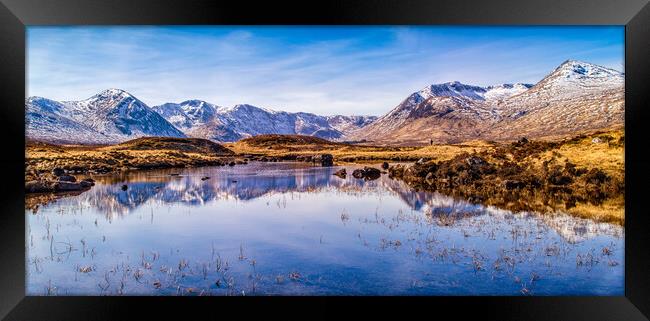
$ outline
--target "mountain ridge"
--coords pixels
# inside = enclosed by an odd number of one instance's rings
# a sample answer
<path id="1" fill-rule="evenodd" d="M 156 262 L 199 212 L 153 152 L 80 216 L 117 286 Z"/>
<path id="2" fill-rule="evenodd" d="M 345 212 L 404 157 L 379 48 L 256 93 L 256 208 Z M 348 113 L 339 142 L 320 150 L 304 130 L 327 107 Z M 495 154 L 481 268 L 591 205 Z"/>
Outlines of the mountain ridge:
<path id="1" fill-rule="evenodd" d="M 365 128 L 363 132 L 356 133 L 351 138 L 355 140 L 364 140 L 380 144 L 425 144 L 431 141 L 438 143 L 454 143 L 470 140 L 513 140 L 523 136 L 540 137 L 615 126 L 623 123 L 624 105 L 624 74 L 612 69 L 576 60 L 566 60 L 535 85 L 517 83 L 483 87 L 453 82 L 430 85 L 412 94 L 390 111 Z"/>
<path id="2" fill-rule="evenodd" d="M 381 144 L 422 144 L 432 141 L 439 143 L 452 143 L 475 139 L 494 140 L 516 139 L 520 136 L 538 137 L 544 134 L 555 135 L 622 124 L 624 111 L 624 74 L 613 69 L 575 60 L 565 60 L 536 84 L 508 83 L 486 86 L 466 84 L 456 81 L 428 85 L 410 95 L 395 107 L 381 116 L 349 116 L 339 115 L 323 116 L 305 112 L 289 112 L 242 104 L 226 107 L 195 99 L 149 107 L 130 93 L 112 87 L 84 100 L 59 102 L 38 96 L 26 98 L 27 137 L 54 142 L 103 143 L 115 143 L 143 136 L 195 137 L 222 142 L 231 142 L 258 135 L 267 134 L 307 135 L 335 141 L 363 141 Z"/>

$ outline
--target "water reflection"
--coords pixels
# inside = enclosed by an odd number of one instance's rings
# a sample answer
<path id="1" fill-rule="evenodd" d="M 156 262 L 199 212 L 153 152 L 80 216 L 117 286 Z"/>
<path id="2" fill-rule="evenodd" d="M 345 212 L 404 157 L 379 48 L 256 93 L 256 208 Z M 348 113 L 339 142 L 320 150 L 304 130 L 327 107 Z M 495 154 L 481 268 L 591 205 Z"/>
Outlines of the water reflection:
<path id="1" fill-rule="evenodd" d="M 366 181 L 348 176 L 345 180 L 333 175 L 338 167 L 324 168 L 302 163 L 252 163 L 245 166 L 146 171 L 94 177 L 97 184 L 89 191 L 45 205 L 34 214 L 28 211 L 28 293 L 39 296 L 53 291 L 52 281 L 60 290 L 59 294 L 151 294 L 176 295 L 193 293 L 226 294 L 256 293 L 261 294 L 466 294 L 538 294 L 547 295 L 570 294 L 619 295 L 623 288 L 623 227 L 561 215 L 539 215 L 532 213 L 517 213 L 472 204 L 436 193 L 414 191 L 402 182 L 383 175 L 379 180 Z M 348 166 L 349 174 L 356 167 Z"/>
<path id="2" fill-rule="evenodd" d="M 404 182 L 391 179 L 384 175 L 378 180 L 366 181 L 348 176 L 345 180 L 333 175 L 338 167 L 322 168 L 300 163 L 283 163 L 261 164 L 253 163 L 245 167 L 226 168 L 221 167 L 190 169 L 186 170 L 170 169 L 142 172 L 132 172 L 114 176 L 93 176 L 97 183 L 93 189 L 65 202 L 70 203 L 76 202 L 78 206 L 90 206 L 110 218 L 124 215 L 150 201 L 164 204 L 179 203 L 196 206 L 222 199 L 234 199 L 244 201 L 252 200 L 266 195 L 291 192 L 310 193 L 335 190 L 351 194 L 373 191 L 379 192 L 388 191 L 395 194 L 414 210 L 421 210 L 427 206 L 451 205 L 453 200 L 433 193 L 412 191 Z M 125 192 L 121 187 L 124 183 L 129 187 Z M 211 177 L 203 181 L 203 177 Z"/>
<path id="3" fill-rule="evenodd" d="M 269 195 L 295 192 L 300 193 L 317 193 L 327 191 L 334 191 L 364 197 L 366 193 L 390 193 L 397 197 L 413 210 L 424 212 L 436 219 L 461 220 L 468 217 L 493 213 L 504 215 L 513 215 L 508 211 L 500 211 L 491 207 L 486 208 L 437 193 L 415 191 L 402 181 L 391 179 L 385 174 L 380 179 L 369 181 L 354 178 L 349 174 L 345 180 L 333 175 L 340 167 L 315 167 L 300 163 L 253 163 L 245 167 L 212 167 L 182 170 L 170 169 L 124 173 L 120 175 L 96 176 L 97 186 L 75 198 L 66 201 L 79 207 L 88 206 L 112 219 L 124 215 L 148 202 L 163 204 L 175 204 L 179 203 L 192 206 L 200 206 L 212 201 L 225 200 L 233 200 L 247 201 Z M 568 241 L 575 242 L 603 234 L 617 234 L 621 231 L 610 224 L 598 223 L 589 220 L 573 218 L 565 215 L 540 214 L 524 214 L 538 216 L 542 221 L 557 232 Z M 120 187 L 126 183 L 128 188 L 125 192 Z"/>

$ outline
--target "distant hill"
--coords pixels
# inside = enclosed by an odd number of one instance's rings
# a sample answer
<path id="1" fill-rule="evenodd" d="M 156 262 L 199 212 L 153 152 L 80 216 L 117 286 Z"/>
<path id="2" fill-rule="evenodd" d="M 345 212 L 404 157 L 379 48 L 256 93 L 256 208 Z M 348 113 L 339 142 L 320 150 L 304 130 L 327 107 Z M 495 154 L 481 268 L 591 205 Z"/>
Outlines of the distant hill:
<path id="1" fill-rule="evenodd" d="M 207 154 L 215 156 L 225 156 L 234 155 L 234 152 L 222 145 L 206 139 L 196 138 L 153 137 L 142 137 L 104 148 L 104 149 L 119 150 L 170 150 L 193 153 L 198 153 Z"/>
<path id="2" fill-rule="evenodd" d="M 291 135 L 269 134 L 264 135 L 260 135 L 244 139 L 238 142 L 239 143 L 255 147 L 271 147 L 293 145 L 307 145 L 330 146 L 341 146 L 346 145 L 341 143 L 333 142 L 320 138 L 311 136 L 301 135 Z"/>

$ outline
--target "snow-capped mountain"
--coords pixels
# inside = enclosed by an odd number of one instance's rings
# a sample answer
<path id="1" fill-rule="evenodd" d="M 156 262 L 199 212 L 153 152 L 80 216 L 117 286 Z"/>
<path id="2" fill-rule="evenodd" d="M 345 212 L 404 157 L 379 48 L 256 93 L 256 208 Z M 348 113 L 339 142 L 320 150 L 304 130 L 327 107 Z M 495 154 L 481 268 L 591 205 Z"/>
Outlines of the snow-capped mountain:
<path id="1" fill-rule="evenodd" d="M 72 143 L 80 137 L 84 138 L 84 143 L 89 143 L 93 144 L 102 143 L 110 138 L 81 123 L 79 123 L 63 115 L 65 106 L 58 102 L 40 97 L 31 97 L 26 100 L 25 110 L 26 116 L 26 137 L 37 140 L 64 143 Z"/>
<path id="2" fill-rule="evenodd" d="M 117 89 L 108 89 L 85 100 L 57 102 L 48 99 L 37 97 L 29 97 L 26 102 L 26 114 L 27 136 L 34 139 L 56 142 L 79 143 L 115 143 L 138 137 L 147 136 L 186 137 L 183 133 L 144 103 L 125 91 Z"/>
<path id="3" fill-rule="evenodd" d="M 497 139 L 510 139 L 523 136 L 548 136 L 561 135 L 578 131 L 618 126 L 624 124 L 624 74 L 615 70 L 592 64 L 568 59 L 529 90 L 501 101 L 496 107 L 501 111 L 501 118 L 490 128 L 489 135 Z"/>
<path id="4" fill-rule="evenodd" d="M 292 113 L 267 109 L 245 104 L 236 105 L 231 107 L 222 107 L 200 100 L 189 100 L 179 103 L 168 103 L 151 108 L 128 92 L 118 89 L 109 89 L 85 100 L 59 102 L 39 97 L 31 97 L 26 100 L 27 138 L 58 143 L 79 143 L 86 144 L 115 143 L 143 136 L 196 137 L 225 142 L 232 142 L 243 138 L 261 134 L 293 134 L 310 135 L 332 140 L 339 140 L 347 133 L 366 126 L 377 117 L 371 116 L 321 116 L 309 113 Z"/>
<path id="5" fill-rule="evenodd" d="M 31 97 L 26 100 L 27 138 L 56 142 L 77 143 L 114 143 L 142 136 L 200 137 L 223 142 L 231 142 L 259 134 L 296 134 L 316 136 L 330 140 L 362 140 L 383 144 L 421 144 L 432 140 L 443 143 L 458 142 L 475 139 L 500 140 L 516 139 L 525 136 L 531 138 L 564 135 L 582 131 L 623 125 L 624 116 L 624 74 L 615 70 L 580 61 L 569 60 L 564 62 L 535 85 L 519 83 L 495 85 L 484 87 L 454 82 L 430 85 L 410 95 L 388 113 L 378 118 L 373 116 L 322 116 L 309 113 L 277 111 L 245 104 L 223 107 L 199 100 L 189 100 L 179 103 L 169 103 L 151 108 L 127 92 L 117 89 L 109 89 L 85 100 L 59 102 L 39 97 Z"/>
<path id="6" fill-rule="evenodd" d="M 272 110 L 245 104 L 240 104 L 230 107 L 220 107 L 203 101 L 191 100 L 179 104 L 169 103 L 153 107 L 157 112 L 189 136 L 205 138 L 225 142 L 231 142 L 244 138 L 262 134 L 295 134 L 308 135 L 333 140 L 339 140 L 347 133 L 365 126 L 377 117 L 370 116 L 321 116 L 304 112 L 293 113 Z"/>
<path id="7" fill-rule="evenodd" d="M 359 140 L 363 139 L 379 143 L 398 144 L 427 143 L 431 140 L 443 143 L 457 142 L 474 139 L 512 139 L 524 136 L 535 137 L 559 135 L 584 130 L 603 128 L 623 124 L 624 104 L 624 75 L 618 71 L 588 63 L 568 59 L 535 85 L 517 83 L 483 87 L 453 82 L 432 85 L 412 94 L 392 110 L 359 132 L 355 132 L 351 138 Z"/>

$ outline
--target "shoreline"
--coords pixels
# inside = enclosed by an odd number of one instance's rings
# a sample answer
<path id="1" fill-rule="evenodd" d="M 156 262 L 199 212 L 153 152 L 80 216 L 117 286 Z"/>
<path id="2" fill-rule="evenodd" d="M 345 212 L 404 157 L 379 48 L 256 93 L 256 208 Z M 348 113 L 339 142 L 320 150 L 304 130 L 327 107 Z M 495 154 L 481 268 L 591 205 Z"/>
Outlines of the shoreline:
<path id="1" fill-rule="evenodd" d="M 445 195 L 462 198 L 474 204 L 489 205 L 512 211 L 531 211 L 543 213 L 561 211 L 574 216 L 623 225 L 625 221 L 624 206 L 624 131 L 614 130 L 590 135 L 581 135 L 559 141 L 529 141 L 525 139 L 508 144 L 473 143 L 460 145 L 437 145 L 421 147 L 386 147 L 358 146 L 335 143 L 324 145 L 321 140 L 303 146 L 288 144 L 251 144 L 251 140 L 223 146 L 209 146 L 210 150 L 198 149 L 193 146 L 177 145 L 148 146 L 144 148 L 139 145 L 78 148 L 39 143 L 26 145 L 25 182 L 42 181 L 54 184 L 59 180 L 51 173 L 55 169 L 65 175 L 85 175 L 115 174 L 136 170 L 217 166 L 241 166 L 251 161 L 320 163 L 324 155 L 329 154 L 334 164 L 362 166 L 390 161 L 390 167 L 383 168 L 391 178 L 403 180 L 416 191 L 440 192 Z"/>

